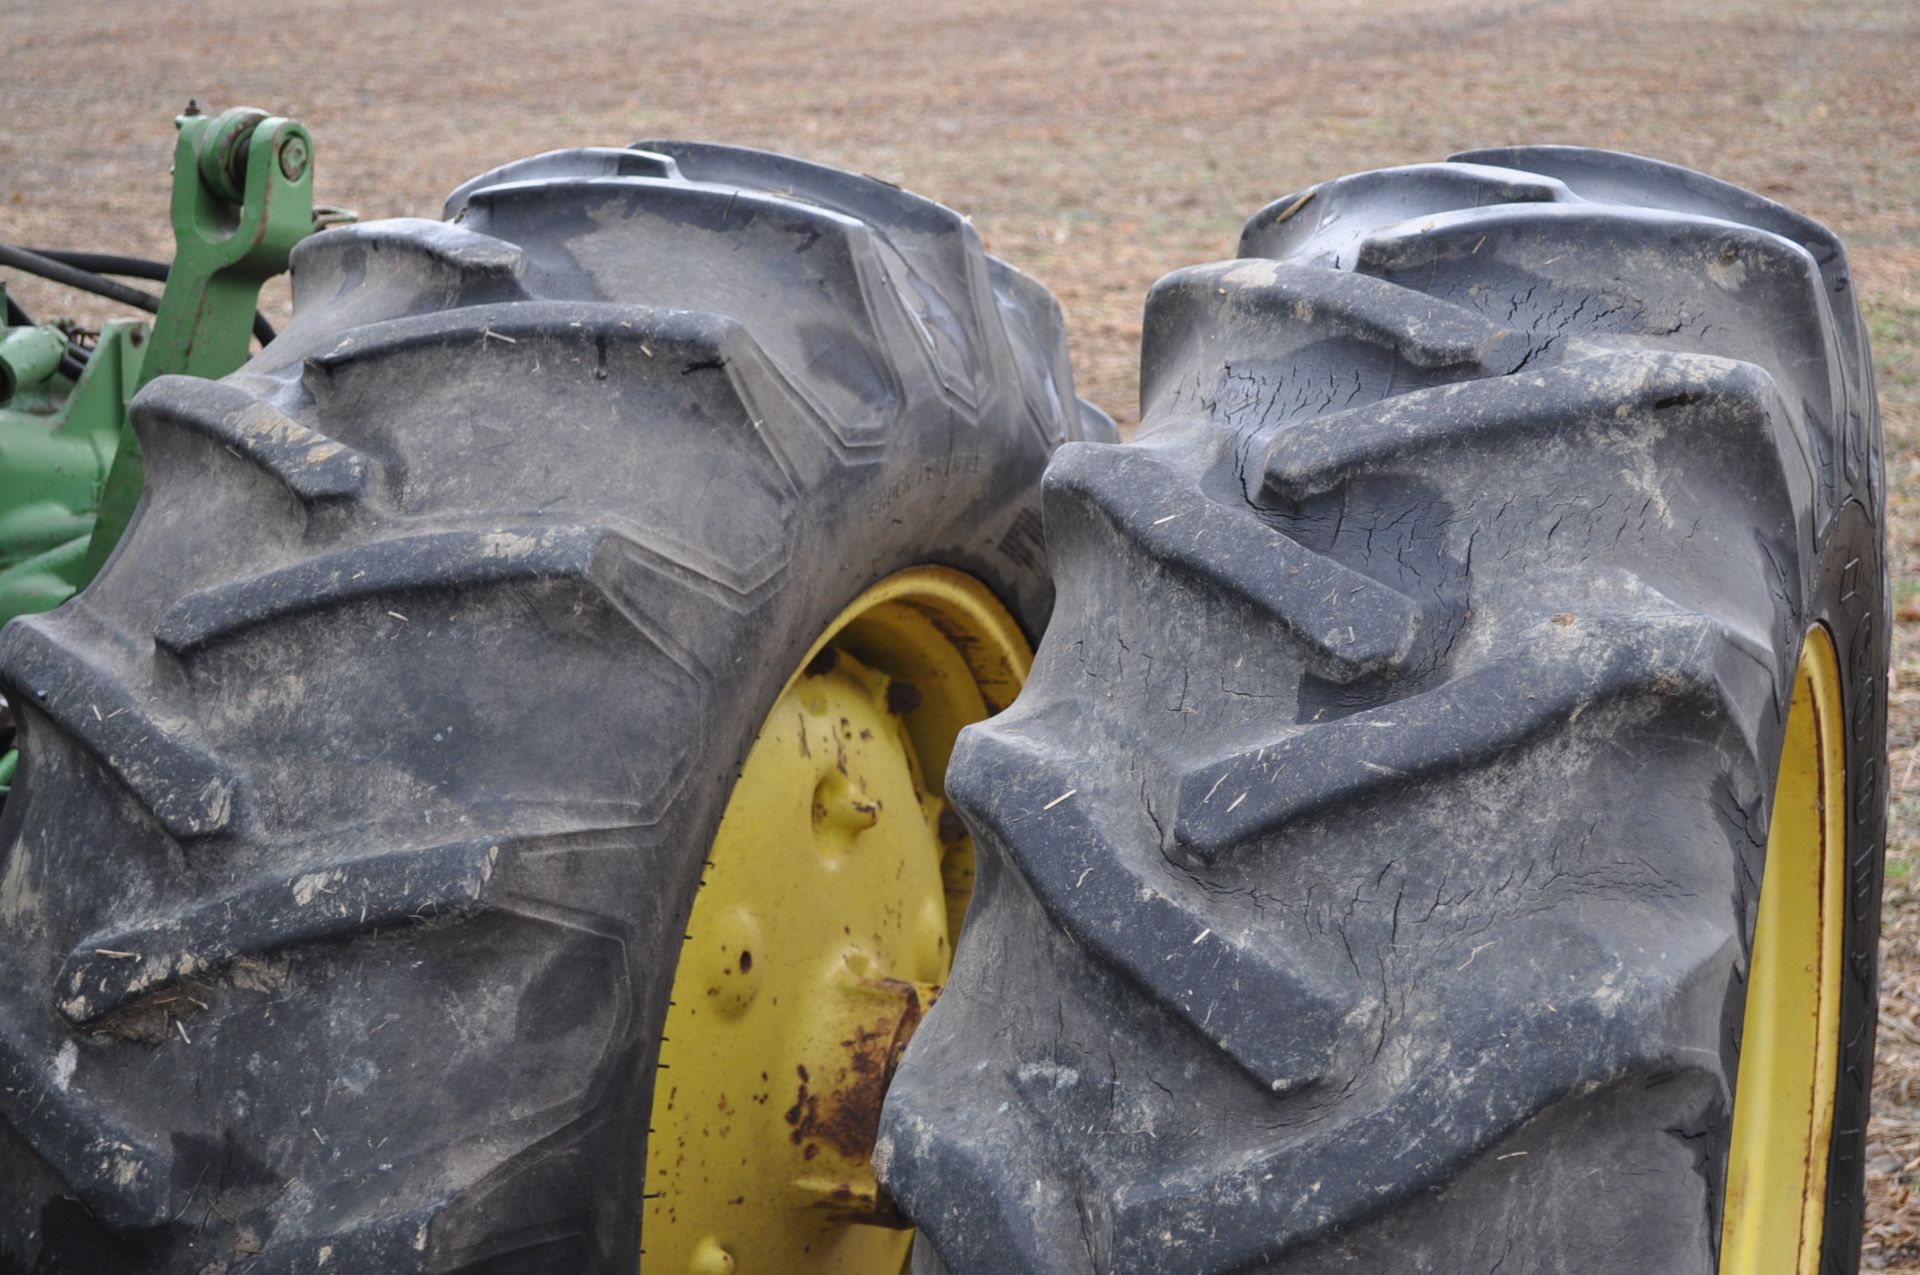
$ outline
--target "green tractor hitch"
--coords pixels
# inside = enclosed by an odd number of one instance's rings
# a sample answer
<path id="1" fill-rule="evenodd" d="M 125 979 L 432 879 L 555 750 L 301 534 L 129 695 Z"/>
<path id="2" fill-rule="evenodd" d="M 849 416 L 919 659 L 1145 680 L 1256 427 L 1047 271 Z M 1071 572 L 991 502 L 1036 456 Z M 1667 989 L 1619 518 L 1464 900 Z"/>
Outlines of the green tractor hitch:
<path id="1" fill-rule="evenodd" d="M 150 380 L 170 373 L 215 378 L 236 370 L 248 357 L 250 339 L 271 340 L 274 331 L 257 312 L 260 288 L 287 267 L 292 249 L 319 225 L 312 197 L 313 142 L 303 124 L 242 107 L 206 116 L 191 102 L 177 122 L 171 213 L 176 248 L 172 264 L 94 253 L 33 250 L 0 244 L 0 265 L 154 313 L 153 322 L 117 317 L 92 334 L 69 322 L 36 323 L 0 288 L 6 311 L 0 323 L 0 623 L 57 607 L 84 587 L 106 562 L 131 520 L 144 484 L 144 464 L 128 411 L 133 395 Z M 10 747 L 0 759 L 0 796 L 11 783 L 18 756 Z M 158 296 L 108 276 L 147 279 L 165 284 Z M 352 217 L 326 208 L 329 221 Z"/>

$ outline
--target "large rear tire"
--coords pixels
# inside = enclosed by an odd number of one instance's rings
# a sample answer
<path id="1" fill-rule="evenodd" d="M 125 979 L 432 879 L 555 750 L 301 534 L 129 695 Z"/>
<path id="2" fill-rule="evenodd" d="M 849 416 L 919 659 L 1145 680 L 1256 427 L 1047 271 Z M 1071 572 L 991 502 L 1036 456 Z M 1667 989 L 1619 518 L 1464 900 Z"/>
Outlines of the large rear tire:
<path id="1" fill-rule="evenodd" d="M 973 1272 L 1845 1272 L 1858 1265 L 1865 1121 L 1874 1032 L 1888 626 L 1879 431 L 1867 352 L 1840 244 L 1824 229 L 1761 198 L 1668 165 L 1606 152 L 1539 147 L 1350 177 L 1277 202 L 1247 225 L 1242 260 L 1177 272 L 1155 288 L 1145 316 L 1142 429 L 1133 445 L 1064 447 L 1047 473 L 1047 533 L 1061 600 L 1014 709 L 964 735 L 948 783 L 982 850 L 977 897 L 947 994 L 909 1050 L 883 1120 L 881 1176 L 920 1226 L 920 1268 Z M 1750 974 L 1807 1016 L 1771 1029 Z M 1755 1192 L 1787 1204 L 1755 1236 Z M 1802 980 L 1779 953 L 1807 952 Z"/>
<path id="2" fill-rule="evenodd" d="M 632 1271 L 640 1259 L 648 1126 L 663 1026 L 697 886 L 735 779 L 775 699 L 850 602 L 910 567 L 988 617 L 1001 604 L 1037 635 L 1052 600 L 1039 538 L 1037 475 L 1058 442 L 1111 435 L 1110 423 L 1074 398 L 1058 310 L 1042 288 L 988 257 L 953 212 L 877 182 L 754 151 L 662 142 L 636 149 L 557 152 L 489 173 L 454 194 L 446 222 L 388 221 L 316 235 L 295 256 L 295 320 L 278 341 L 226 381 L 158 380 L 134 405 L 150 485 L 130 534 L 83 597 L 0 636 L 6 695 L 23 712 L 24 764 L 0 832 L 0 1270 L 37 1272 Z M 910 719 L 921 696 L 900 693 L 878 710 Z M 917 622 L 962 643 L 929 602 Z"/>

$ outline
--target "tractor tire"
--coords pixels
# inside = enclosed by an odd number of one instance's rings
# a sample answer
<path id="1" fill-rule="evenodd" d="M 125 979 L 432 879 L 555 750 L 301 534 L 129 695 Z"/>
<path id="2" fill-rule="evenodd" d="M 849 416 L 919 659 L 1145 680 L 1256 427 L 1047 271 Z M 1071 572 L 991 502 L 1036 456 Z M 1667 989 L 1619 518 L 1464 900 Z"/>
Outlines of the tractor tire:
<path id="1" fill-rule="evenodd" d="M 947 992 L 907 1052 L 888 1099 L 877 1159 L 882 1181 L 919 1226 L 916 1271 L 1021 1272 L 1853 1272 L 1860 1253 L 1863 1137 L 1873 1061 L 1888 646 L 1881 445 L 1869 355 L 1841 244 L 1824 228 L 1767 200 L 1686 170 L 1624 154 L 1548 146 L 1484 152 L 1334 181 L 1277 202 L 1247 224 L 1240 260 L 1179 271 L 1157 284 L 1146 307 L 1140 432 L 1130 445 L 1063 447 L 1044 479 L 1047 542 L 1061 593 L 1030 679 L 1011 710 L 962 734 L 947 783 L 980 848 L 976 895 Z M 1801 1156 L 1817 1249 L 1722 1265 L 1723 1204 L 1776 780 L 1804 647 L 1813 661 L 1830 635 L 1845 712 L 1819 719 L 1844 739 L 1844 850 L 1823 832 L 1810 844 L 1844 937 L 1824 966 L 1821 1066 L 1800 1116 L 1827 1100 L 1830 1154 Z"/>
<path id="2" fill-rule="evenodd" d="M 156 380 L 132 409 L 150 477 L 135 523 L 98 579 L 75 602 L 0 635 L 0 675 L 22 718 L 24 758 L 0 842 L 0 1272 L 628 1272 L 636 1267 L 654 1064 L 689 911 L 730 787 L 777 693 L 836 612 L 878 579 L 925 563 L 972 575 L 1036 636 L 1052 606 L 1040 539 L 1038 475 L 1062 440 L 1114 437 L 1109 420 L 1074 397 L 1060 313 L 1046 290 L 990 257 L 958 214 L 883 183 L 769 154 L 694 143 L 556 152 L 491 172 L 455 192 L 444 220 L 389 220 L 316 234 L 295 253 L 295 318 L 282 336 L 231 378 Z"/>

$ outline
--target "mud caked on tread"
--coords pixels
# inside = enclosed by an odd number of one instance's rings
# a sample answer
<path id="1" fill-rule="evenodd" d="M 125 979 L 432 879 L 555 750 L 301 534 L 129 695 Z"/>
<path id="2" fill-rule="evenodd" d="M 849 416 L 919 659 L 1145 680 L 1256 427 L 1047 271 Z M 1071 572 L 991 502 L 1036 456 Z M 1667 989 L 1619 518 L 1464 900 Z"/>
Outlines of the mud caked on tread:
<path id="1" fill-rule="evenodd" d="M 0 636 L 0 675 L 24 722 L 24 761 L 0 837 L 0 1272 L 631 1271 L 635 1262 L 653 1057 L 700 868 L 737 770 L 781 684 L 842 605 L 896 569 L 936 562 L 977 576 L 1037 635 L 1052 603 L 1039 534 L 1039 470 L 1063 439 L 1112 438 L 1111 423 L 1074 397 L 1059 310 L 1043 289 L 986 255 L 957 214 L 881 183 L 758 152 L 682 142 L 553 153 L 490 173 L 455 192 L 445 221 L 395 220 L 317 234 L 295 253 L 295 319 L 278 341 L 224 382 L 159 379 L 133 406 L 150 478 L 136 525 L 84 596 Z"/>
<path id="2" fill-rule="evenodd" d="M 1047 539 L 1060 595 L 1033 674 L 1012 710 L 963 734 L 947 782 L 981 849 L 976 896 L 947 993 L 912 1044 L 890 1094 L 878 1158 L 883 1180 L 919 1225 L 918 1271 L 982 1272 L 1705 1272 L 1715 1269 L 1744 996 L 1777 765 L 1804 634 L 1826 625 L 1845 681 L 1848 828 L 1842 1038 L 1822 1271 L 1856 1269 L 1875 1004 L 1888 627 L 1880 440 L 1868 353 L 1842 249 L 1830 232 L 1774 203 L 1688 171 L 1623 154 L 1526 147 L 1351 177 L 1278 201 L 1247 224 L 1240 260 L 1179 271 L 1155 287 L 1145 313 L 1141 431 L 1131 445 L 1063 447 L 1045 479 Z"/>

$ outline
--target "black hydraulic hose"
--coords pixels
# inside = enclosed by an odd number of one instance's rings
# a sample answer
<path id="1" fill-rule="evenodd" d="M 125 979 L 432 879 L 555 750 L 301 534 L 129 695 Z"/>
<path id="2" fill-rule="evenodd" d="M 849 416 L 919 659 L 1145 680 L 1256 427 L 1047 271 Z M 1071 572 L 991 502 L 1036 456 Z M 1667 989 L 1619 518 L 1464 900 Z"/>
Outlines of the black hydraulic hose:
<path id="1" fill-rule="evenodd" d="M 28 250 L 55 262 L 92 273 L 142 279 L 165 283 L 169 273 L 169 266 L 163 262 L 115 254 L 35 248 Z M 61 373 L 77 381 L 84 370 L 92 351 L 72 342 L 60 366 Z"/>
<path id="2" fill-rule="evenodd" d="M 157 313 L 159 298 L 104 277 L 114 275 L 165 283 L 171 271 L 167 263 L 124 255 L 53 249 L 28 249 L 0 243 L 0 263 L 89 292 Z M 257 309 L 253 315 L 252 336 L 264 346 L 277 335 L 269 322 Z M 28 262 L 43 263 L 61 273 L 52 273 Z"/>
<path id="3" fill-rule="evenodd" d="M 28 314 L 10 294 L 6 296 L 6 325 L 10 327 L 29 327 L 36 326 Z"/>
<path id="4" fill-rule="evenodd" d="M 50 260 L 96 274 L 142 279 L 165 283 L 171 270 L 167 263 L 155 260 L 115 254 L 43 248 L 32 248 L 27 250 Z"/>
<path id="5" fill-rule="evenodd" d="M 152 313 L 158 313 L 160 297 L 74 266 L 70 266 L 36 252 L 8 244 L 0 244 L 0 266 L 7 266 Z"/>
<path id="6" fill-rule="evenodd" d="M 145 279 L 165 283 L 168 273 L 167 263 L 123 255 L 47 249 L 29 249 L 39 255 L 60 263 L 93 273 Z M 70 342 L 68 350 L 60 365 L 60 372 L 75 381 L 80 380 L 92 351 L 76 342 Z"/>

